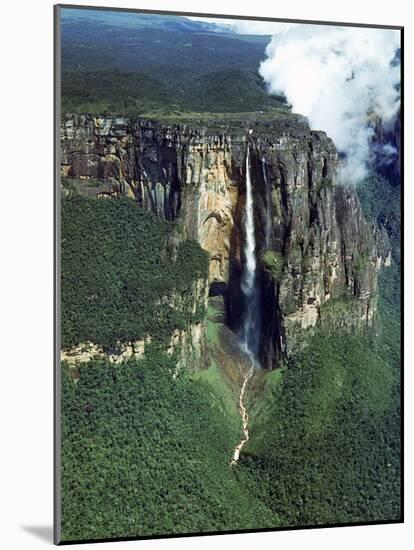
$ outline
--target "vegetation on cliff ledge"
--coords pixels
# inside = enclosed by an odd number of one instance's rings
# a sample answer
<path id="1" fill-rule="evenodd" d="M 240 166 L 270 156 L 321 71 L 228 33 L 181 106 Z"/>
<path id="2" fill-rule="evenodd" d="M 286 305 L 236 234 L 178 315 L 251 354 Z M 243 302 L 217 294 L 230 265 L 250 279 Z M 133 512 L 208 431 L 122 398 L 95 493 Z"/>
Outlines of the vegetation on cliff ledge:
<path id="1" fill-rule="evenodd" d="M 198 281 L 206 278 L 208 264 L 208 254 L 195 242 L 186 240 L 174 246 L 174 224 L 160 219 L 155 214 L 139 209 L 133 200 L 127 198 L 105 199 L 89 199 L 74 195 L 62 200 L 62 238 L 61 242 L 62 284 L 62 347 L 69 347 L 88 341 L 110 348 L 122 343 L 141 339 L 148 335 L 159 341 L 165 340 L 175 329 L 185 329 L 188 324 L 197 322 L 205 317 L 203 303 L 198 303 L 194 313 L 194 288 Z"/>
<path id="2" fill-rule="evenodd" d="M 279 281 L 282 275 L 283 271 L 284 264 L 283 255 L 279 252 L 272 250 L 265 250 L 262 255 L 262 261 L 265 269 L 270 272 L 273 278 L 277 281 Z"/>

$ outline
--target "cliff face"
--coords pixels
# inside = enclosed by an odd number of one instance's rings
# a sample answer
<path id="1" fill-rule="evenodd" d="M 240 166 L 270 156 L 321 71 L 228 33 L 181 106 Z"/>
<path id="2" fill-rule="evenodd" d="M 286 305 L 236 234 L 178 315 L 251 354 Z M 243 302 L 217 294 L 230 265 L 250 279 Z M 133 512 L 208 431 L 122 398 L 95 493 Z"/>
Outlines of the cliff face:
<path id="1" fill-rule="evenodd" d="M 62 175 L 97 179 L 101 182 L 93 188 L 97 196 L 113 196 L 124 194 L 135 198 L 139 206 L 153 211 L 166 219 L 174 220 L 181 214 L 183 221 L 183 234 L 198 241 L 211 254 L 210 281 L 225 282 L 228 278 L 230 238 L 241 175 L 232 175 L 234 147 L 230 135 L 212 135 L 205 131 L 184 125 L 175 127 L 163 126 L 146 121 L 130 121 L 123 119 L 94 119 L 76 115 L 64 123 L 62 129 Z M 239 149 L 241 154 L 243 147 L 240 140 Z"/>
<path id="2" fill-rule="evenodd" d="M 257 251 L 260 268 L 258 276 L 262 303 L 262 363 L 269 368 L 275 367 L 281 357 L 288 355 L 299 345 L 303 331 L 319 324 L 328 327 L 356 328 L 371 324 L 376 308 L 377 274 L 382 262 L 388 258 L 388 246 L 382 242 L 379 248 L 374 228 L 365 221 L 355 191 L 336 186 L 337 152 L 332 141 L 322 132 L 310 131 L 304 118 L 287 114 L 269 123 L 250 122 L 169 125 L 140 120 L 89 117 L 76 115 L 65 118 L 62 125 L 62 175 L 85 179 L 84 193 L 93 191 L 97 196 L 124 194 L 135 198 L 138 204 L 168 219 L 179 219 L 182 237 L 196 239 L 210 254 L 209 283 L 211 296 L 221 296 L 226 306 L 227 324 L 237 332 L 243 313 L 243 297 L 239 287 L 243 263 L 246 146 L 250 143 Z"/>

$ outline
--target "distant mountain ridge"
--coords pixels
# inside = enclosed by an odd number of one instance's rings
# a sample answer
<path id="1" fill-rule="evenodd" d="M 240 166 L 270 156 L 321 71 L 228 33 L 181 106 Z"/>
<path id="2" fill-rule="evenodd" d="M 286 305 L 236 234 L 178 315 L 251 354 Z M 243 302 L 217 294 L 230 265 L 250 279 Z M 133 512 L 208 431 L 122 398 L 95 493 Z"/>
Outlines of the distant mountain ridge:
<path id="1" fill-rule="evenodd" d="M 220 25 L 215 23 L 192 20 L 186 17 L 175 15 L 161 15 L 130 11 L 123 11 L 87 9 L 81 9 L 63 8 L 62 13 L 62 22 L 65 23 L 72 21 L 81 22 L 90 22 L 127 28 L 142 28 L 146 27 L 195 32 L 209 32 L 230 33 L 234 32 L 231 26 L 227 24 Z"/>

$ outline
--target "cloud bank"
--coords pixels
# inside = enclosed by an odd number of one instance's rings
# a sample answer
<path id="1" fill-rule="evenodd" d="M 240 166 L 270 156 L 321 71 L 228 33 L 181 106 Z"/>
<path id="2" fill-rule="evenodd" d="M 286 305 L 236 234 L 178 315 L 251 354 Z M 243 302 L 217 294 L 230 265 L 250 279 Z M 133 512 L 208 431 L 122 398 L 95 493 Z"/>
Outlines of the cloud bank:
<path id="1" fill-rule="evenodd" d="M 266 49 L 267 59 L 262 62 L 259 71 L 267 84 L 270 92 L 285 95 L 293 110 L 308 117 L 311 128 L 326 131 L 346 158 L 339 172 L 339 179 L 344 183 L 356 183 L 365 177 L 370 157 L 370 142 L 373 131 L 368 123 L 370 117 L 377 116 L 381 118 L 384 125 L 390 124 L 398 111 L 400 102 L 399 86 L 400 82 L 400 71 L 399 62 L 395 57 L 400 44 L 400 31 L 393 30 L 309 25 L 281 25 Z M 394 153 L 384 146 L 384 157 Z"/>

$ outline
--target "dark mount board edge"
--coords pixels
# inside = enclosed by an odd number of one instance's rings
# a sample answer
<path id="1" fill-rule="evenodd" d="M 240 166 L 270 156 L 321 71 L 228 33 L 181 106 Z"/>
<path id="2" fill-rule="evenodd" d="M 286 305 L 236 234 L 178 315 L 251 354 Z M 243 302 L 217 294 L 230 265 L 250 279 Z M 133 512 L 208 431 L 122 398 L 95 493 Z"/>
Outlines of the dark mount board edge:
<path id="1" fill-rule="evenodd" d="M 53 542 L 59 545 L 61 536 L 61 365 L 60 358 L 61 336 L 61 317 L 60 278 L 61 274 L 60 265 L 60 233 L 61 212 L 60 143 L 61 105 L 61 29 L 60 8 L 54 5 L 54 23 L 53 33 L 54 39 L 53 62 L 54 77 L 53 82 L 53 113 L 54 117 L 53 126 L 54 143 L 53 190 L 54 207 L 53 218 L 53 259 L 54 265 L 53 282 L 54 340 L 54 372 L 53 376 L 54 398 L 54 414 L 53 423 L 54 427 L 53 458 L 54 467 L 53 510 Z"/>
<path id="2" fill-rule="evenodd" d="M 404 287 L 405 273 L 404 269 L 405 263 L 405 233 L 404 214 L 405 204 L 404 199 L 405 177 L 405 157 L 405 137 L 404 114 L 405 97 L 404 78 L 404 64 L 405 60 L 404 39 L 404 26 L 400 30 L 400 83 L 401 87 L 400 94 L 400 145 L 401 149 L 400 164 L 400 236 L 401 256 L 400 261 L 401 265 L 400 272 L 400 330 L 401 338 L 400 345 L 401 349 L 400 382 L 400 404 L 401 408 L 400 423 L 400 436 L 401 492 L 401 501 L 400 505 L 401 523 L 404 523 L 405 503 L 404 487 L 405 479 L 405 426 L 404 421 L 405 401 L 404 384 L 405 368 L 404 357 L 405 343 L 404 339 L 405 335 L 404 314 Z"/>
<path id="3" fill-rule="evenodd" d="M 404 523 L 405 505 L 404 482 L 405 474 L 404 451 L 405 441 L 404 409 L 405 405 L 404 394 L 404 271 L 405 245 L 404 222 L 404 193 L 405 177 L 404 162 L 405 158 L 404 123 L 404 26 L 328 21 L 308 20 L 223 14 L 153 10 L 133 8 L 92 6 L 71 4 L 54 4 L 54 130 L 54 210 L 53 214 L 54 246 L 53 303 L 55 320 L 54 327 L 54 512 L 53 539 L 55 545 L 67 545 L 112 542 L 167 539 L 236 534 L 311 530 L 344 527 L 356 527 L 400 524 Z M 399 519 L 371 521 L 283 527 L 198 532 L 140 536 L 88 539 L 65 541 L 60 540 L 60 522 L 61 518 L 60 497 L 60 445 L 61 441 L 60 422 L 60 385 L 61 381 L 60 370 L 60 221 L 60 149 L 61 87 L 60 10 L 65 8 L 83 10 L 110 11 L 164 15 L 188 16 L 257 21 L 365 28 L 400 30 L 400 65 L 401 83 L 400 106 L 400 130 L 401 164 L 400 168 L 401 262 L 400 284 L 401 326 L 401 392 L 400 396 L 401 410 L 401 498 Z"/>

